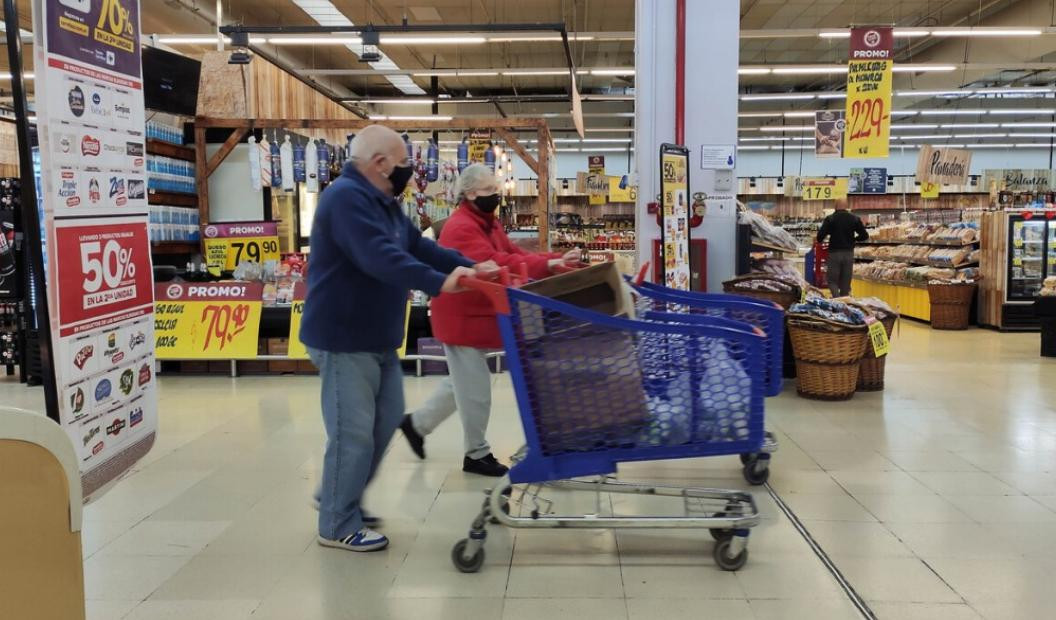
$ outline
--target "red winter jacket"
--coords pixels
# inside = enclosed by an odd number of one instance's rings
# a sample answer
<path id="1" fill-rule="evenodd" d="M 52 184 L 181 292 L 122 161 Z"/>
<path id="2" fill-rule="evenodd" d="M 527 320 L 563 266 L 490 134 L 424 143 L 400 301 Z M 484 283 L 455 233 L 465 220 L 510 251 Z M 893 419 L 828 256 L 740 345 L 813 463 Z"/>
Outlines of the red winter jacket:
<path id="1" fill-rule="evenodd" d="M 515 272 L 524 263 L 529 278 L 538 279 L 550 276 L 549 259 L 561 257 L 559 254 L 529 253 L 512 244 L 493 214 L 483 214 L 468 202 L 464 201 L 445 223 L 438 242 L 441 246 L 455 250 L 476 263 L 491 260 Z M 434 336 L 441 342 L 449 345 L 491 349 L 503 347 L 493 306 L 484 295 L 478 292 L 466 292 L 455 294 L 444 294 L 432 299 L 431 320 Z"/>

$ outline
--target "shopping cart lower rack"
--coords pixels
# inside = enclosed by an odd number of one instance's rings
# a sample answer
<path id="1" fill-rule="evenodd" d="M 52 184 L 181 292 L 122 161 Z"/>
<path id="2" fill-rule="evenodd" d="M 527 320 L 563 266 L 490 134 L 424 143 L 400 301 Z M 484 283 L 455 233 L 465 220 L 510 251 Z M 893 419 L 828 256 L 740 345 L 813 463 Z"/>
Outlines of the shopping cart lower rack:
<path id="1" fill-rule="evenodd" d="M 708 528 L 716 540 L 713 556 L 723 570 L 737 570 L 747 562 L 749 530 L 760 521 L 753 495 L 744 491 L 637 484 L 612 479 L 619 463 L 761 452 L 763 441 L 763 404 L 765 395 L 764 334 L 751 324 L 701 315 L 649 312 L 636 319 L 614 318 L 517 289 L 474 280 L 464 282 L 488 295 L 496 307 L 527 444 L 509 472 L 488 495 L 466 538 L 456 543 L 451 555 L 457 569 L 475 573 L 483 564 L 487 527 L 492 521 L 515 528 Z M 684 516 L 552 515 L 537 498 L 543 486 L 607 493 L 627 493 L 683 498 Z M 535 504 L 527 516 L 515 515 L 509 505 L 518 499 Z M 514 484 L 521 486 L 519 495 L 512 494 Z"/>

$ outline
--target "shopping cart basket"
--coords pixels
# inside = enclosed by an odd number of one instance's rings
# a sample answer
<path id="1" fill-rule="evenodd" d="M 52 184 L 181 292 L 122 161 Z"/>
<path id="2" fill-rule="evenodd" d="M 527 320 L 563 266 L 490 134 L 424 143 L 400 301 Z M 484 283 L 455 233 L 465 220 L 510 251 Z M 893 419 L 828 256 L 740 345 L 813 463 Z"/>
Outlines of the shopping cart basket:
<path id="1" fill-rule="evenodd" d="M 720 317 L 750 324 L 765 332 L 764 353 L 766 372 L 766 396 L 776 396 L 782 392 L 783 383 L 784 310 L 779 305 L 755 299 L 730 294 L 681 291 L 642 281 L 633 281 L 633 287 L 637 294 L 636 307 L 639 312 L 655 311 Z M 777 440 L 771 432 L 765 432 L 763 446 L 760 452 L 740 454 L 745 480 L 754 485 L 764 484 L 768 479 L 771 456 L 778 448 Z"/>
<path id="2" fill-rule="evenodd" d="M 712 554 L 720 569 L 737 570 L 746 563 L 748 530 L 760 521 L 753 495 L 742 491 L 635 484 L 613 479 L 618 463 L 759 452 L 763 441 L 763 405 L 765 396 L 764 335 L 751 325 L 718 317 L 652 312 L 636 319 L 611 317 L 517 289 L 477 280 L 464 280 L 465 285 L 488 294 L 496 309 L 526 440 L 509 473 L 490 491 L 466 538 L 456 543 L 451 555 L 457 569 L 475 573 L 483 565 L 486 527 L 490 521 L 517 528 L 708 528 L 717 541 Z M 543 513 L 531 488 L 545 485 L 570 489 L 683 498 L 685 517 L 598 515 L 555 516 Z M 521 501 L 528 497 L 537 504 L 528 516 L 513 516 L 509 504 L 512 485 L 522 485 Z"/>

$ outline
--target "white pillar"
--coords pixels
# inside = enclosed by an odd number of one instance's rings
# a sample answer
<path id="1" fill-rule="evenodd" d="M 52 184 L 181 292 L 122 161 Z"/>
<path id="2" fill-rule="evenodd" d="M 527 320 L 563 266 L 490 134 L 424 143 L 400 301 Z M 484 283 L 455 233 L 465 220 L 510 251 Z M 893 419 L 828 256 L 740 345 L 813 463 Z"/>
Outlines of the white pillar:
<path id="1" fill-rule="evenodd" d="M 708 199 L 703 225 L 691 230 L 691 239 L 708 239 L 707 273 L 708 291 L 721 291 L 722 282 L 734 276 L 735 265 L 736 209 L 736 171 L 732 190 L 716 190 L 714 171 L 700 169 L 701 145 L 735 145 L 737 140 L 737 67 L 739 59 L 739 3 L 732 0 L 686 0 L 685 63 L 685 146 L 689 148 L 690 192 L 729 197 L 724 199 Z M 654 216 L 647 213 L 647 203 L 654 201 L 659 193 L 659 146 L 665 142 L 675 143 L 675 84 L 676 0 L 636 0 L 636 100 L 635 155 L 639 185 L 637 212 L 638 262 L 652 261 L 653 241 L 661 235 Z"/>

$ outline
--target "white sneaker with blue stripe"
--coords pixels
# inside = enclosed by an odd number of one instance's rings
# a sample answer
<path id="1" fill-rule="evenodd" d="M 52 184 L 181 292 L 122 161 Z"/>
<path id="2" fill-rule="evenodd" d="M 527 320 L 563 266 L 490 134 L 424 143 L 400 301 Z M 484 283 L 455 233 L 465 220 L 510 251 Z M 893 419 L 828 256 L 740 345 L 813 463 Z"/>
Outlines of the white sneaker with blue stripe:
<path id="1" fill-rule="evenodd" d="M 384 549 L 390 543 L 386 536 L 367 528 L 363 528 L 356 533 L 337 540 L 333 540 L 327 539 L 321 536 L 317 536 L 317 542 L 322 546 L 335 548 L 358 552 L 366 552 Z"/>

